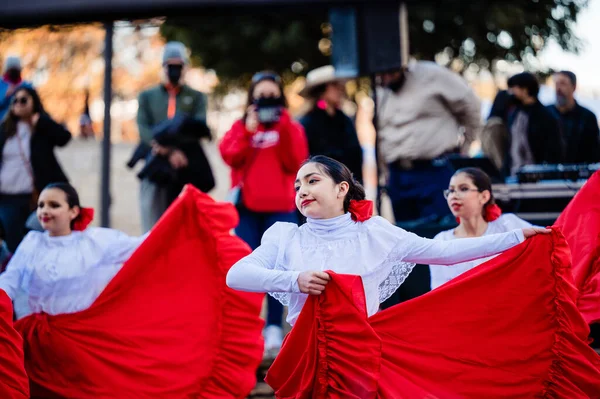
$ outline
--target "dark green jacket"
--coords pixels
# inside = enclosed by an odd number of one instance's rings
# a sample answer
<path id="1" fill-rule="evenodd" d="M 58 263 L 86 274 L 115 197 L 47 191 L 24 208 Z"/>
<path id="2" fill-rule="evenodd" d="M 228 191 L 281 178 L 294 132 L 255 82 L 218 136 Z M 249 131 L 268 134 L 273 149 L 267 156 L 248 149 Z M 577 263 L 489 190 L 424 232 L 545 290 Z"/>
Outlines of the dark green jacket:
<path id="1" fill-rule="evenodd" d="M 138 98 L 139 107 L 138 111 L 137 120 L 141 142 L 150 144 L 152 137 L 152 128 L 167 119 L 168 99 L 168 92 L 162 84 L 142 92 Z M 183 113 L 194 118 L 206 121 L 206 117 L 207 99 L 206 95 L 189 87 L 184 85 L 176 98 L 176 113 Z"/>

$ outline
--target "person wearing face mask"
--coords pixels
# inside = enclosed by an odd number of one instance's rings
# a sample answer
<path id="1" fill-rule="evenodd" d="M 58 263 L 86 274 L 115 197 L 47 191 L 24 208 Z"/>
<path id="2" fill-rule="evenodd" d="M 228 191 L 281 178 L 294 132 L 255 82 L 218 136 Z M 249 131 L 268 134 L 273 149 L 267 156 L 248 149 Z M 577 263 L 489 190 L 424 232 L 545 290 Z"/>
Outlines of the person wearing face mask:
<path id="1" fill-rule="evenodd" d="M 55 121 L 45 112 L 38 94 L 34 89 L 28 86 L 21 86 L 15 91 L 10 110 L 6 115 L 0 126 L 0 219 L 5 235 L 6 243 L 10 251 L 14 252 L 26 232 L 25 224 L 28 217 L 35 207 L 38 193 L 50 182 L 66 182 L 68 179 L 61 167 L 54 153 L 55 147 L 63 147 L 71 140 L 71 133 Z"/>
<path id="2" fill-rule="evenodd" d="M 362 167 L 363 163 L 363 156 L 361 148 L 353 121 L 340 110 L 345 92 L 344 80 L 337 77 L 333 66 L 324 66 L 311 71 L 307 74 L 306 85 L 299 94 L 313 102 L 313 108 L 299 120 L 306 132 L 310 156 L 324 155 L 337 160 L 347 165 L 357 180 L 362 183 L 363 179 Z"/>
<path id="3" fill-rule="evenodd" d="M 561 71 L 553 75 L 554 79 L 556 94 L 556 100 L 555 104 L 547 106 L 547 109 L 558 119 L 564 146 L 564 163 L 595 163 L 600 161 L 600 133 L 597 119 L 595 114 L 588 109 L 582 106 L 575 100 L 574 95 L 577 85 L 576 75 L 570 71 Z"/>
<path id="4" fill-rule="evenodd" d="M 181 183 L 191 183 L 204 190 L 213 186 L 203 187 L 203 184 L 196 183 L 195 178 L 208 177 L 202 180 L 212 180 L 212 173 L 206 165 L 204 153 L 198 141 L 190 144 L 184 148 L 166 147 L 157 144 L 153 139 L 153 129 L 168 120 L 172 120 L 176 115 L 192 118 L 196 121 L 206 124 L 206 114 L 207 100 L 206 95 L 184 84 L 185 71 L 190 62 L 185 46 L 179 42 L 170 42 L 165 45 L 163 56 L 163 82 L 157 86 L 142 92 L 139 96 L 138 101 L 139 105 L 137 119 L 141 144 L 148 148 L 152 148 L 154 154 L 167 158 L 170 165 L 180 177 Z M 141 180 L 140 189 L 140 202 L 143 231 L 149 231 L 179 193 L 182 184 L 177 184 L 173 187 L 159 184 L 146 177 Z"/>
<path id="5" fill-rule="evenodd" d="M 237 205 L 240 221 L 234 232 L 253 249 L 259 246 L 264 232 L 277 222 L 285 222 L 298 223 L 292 187 L 296 170 L 308 155 L 307 143 L 304 131 L 301 125 L 293 120 L 287 110 L 281 78 L 272 72 L 259 72 L 253 77 L 248 93 L 248 100 L 245 114 L 242 119 L 236 121 L 223 138 L 219 147 L 223 159 L 231 168 L 232 191 L 229 199 Z M 283 306 L 270 296 L 268 302 L 267 325 L 263 334 L 265 338 L 265 354 L 270 357 L 278 352 L 283 339 L 282 320 Z"/>
<path id="6" fill-rule="evenodd" d="M 381 86 L 377 89 L 378 147 L 381 157 L 380 169 L 386 171 L 386 191 L 391 201 L 396 222 L 403 222 L 425 218 L 441 218 L 449 214 L 447 204 L 439 194 L 446 186 L 452 174 L 452 169 L 447 162 L 447 157 L 452 154 L 461 153 L 468 156 L 470 146 L 481 128 L 480 103 L 473 91 L 462 77 L 446 68 L 431 62 L 417 61 L 399 70 L 383 73 L 380 77 Z"/>
<path id="7" fill-rule="evenodd" d="M 9 109 L 12 98 L 18 86 L 26 86 L 33 87 L 31 83 L 22 80 L 21 72 L 22 68 L 20 58 L 15 56 L 10 56 L 5 59 L 2 78 L 0 81 L 0 120 L 2 120 Z"/>

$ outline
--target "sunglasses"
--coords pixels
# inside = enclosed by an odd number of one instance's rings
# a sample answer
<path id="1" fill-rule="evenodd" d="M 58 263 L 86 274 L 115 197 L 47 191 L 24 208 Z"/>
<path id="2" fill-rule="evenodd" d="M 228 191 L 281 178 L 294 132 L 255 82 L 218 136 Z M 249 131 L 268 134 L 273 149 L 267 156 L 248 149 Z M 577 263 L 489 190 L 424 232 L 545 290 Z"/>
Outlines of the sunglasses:
<path id="1" fill-rule="evenodd" d="M 25 105 L 29 102 L 29 98 L 27 97 L 15 97 L 13 101 L 13 104 L 18 104 Z"/>
<path id="2" fill-rule="evenodd" d="M 252 76 L 252 83 L 255 84 L 261 81 L 265 80 L 269 80 L 273 81 L 278 84 L 282 83 L 281 82 L 281 78 L 276 74 L 268 72 L 259 72 Z"/>

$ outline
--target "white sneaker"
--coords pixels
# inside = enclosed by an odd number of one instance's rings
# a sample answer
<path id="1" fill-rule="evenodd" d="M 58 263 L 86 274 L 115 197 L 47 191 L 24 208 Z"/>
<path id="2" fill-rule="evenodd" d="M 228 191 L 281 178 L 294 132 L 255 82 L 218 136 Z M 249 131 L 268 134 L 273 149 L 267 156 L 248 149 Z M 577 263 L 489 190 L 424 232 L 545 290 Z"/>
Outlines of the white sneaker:
<path id="1" fill-rule="evenodd" d="M 275 325 L 271 325 L 266 327 L 263 331 L 263 335 L 265 344 L 265 356 L 273 357 L 276 356 L 281 348 L 283 340 L 283 329 L 280 327 Z"/>

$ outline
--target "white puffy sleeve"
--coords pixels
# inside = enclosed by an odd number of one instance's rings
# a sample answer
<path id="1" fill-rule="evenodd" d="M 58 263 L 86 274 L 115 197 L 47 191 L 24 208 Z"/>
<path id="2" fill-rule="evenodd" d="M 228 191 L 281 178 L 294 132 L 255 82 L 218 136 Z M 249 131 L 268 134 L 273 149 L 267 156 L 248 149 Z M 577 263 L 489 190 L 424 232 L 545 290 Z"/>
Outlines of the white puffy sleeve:
<path id="1" fill-rule="evenodd" d="M 368 232 L 369 248 L 375 253 L 385 254 L 385 259 L 377 264 L 377 268 L 372 272 L 373 284 L 378 284 L 380 302 L 385 301 L 405 280 L 411 272 L 416 264 L 422 264 L 451 265 L 498 254 L 524 241 L 523 231 L 520 229 L 501 234 L 495 234 L 477 238 L 456 239 L 447 241 L 422 238 L 413 233 L 408 232 L 398 227 L 381 217 L 377 216 L 365 222 Z M 363 283 L 369 279 L 363 277 Z"/>
<path id="2" fill-rule="evenodd" d="M 500 216 L 498 220 L 502 225 L 503 231 L 509 231 L 515 229 L 520 229 L 534 226 L 532 224 L 526 221 L 511 213 L 507 213 Z"/>
<path id="3" fill-rule="evenodd" d="M 435 265 L 430 265 L 430 285 L 432 289 L 436 288 L 446 283 L 455 277 L 456 277 L 457 273 L 456 266 L 451 268 L 445 267 L 438 267 Z M 437 234 L 433 239 L 436 240 L 448 240 L 447 237 L 448 234 L 453 235 L 453 229 L 449 231 L 444 231 Z"/>
<path id="4" fill-rule="evenodd" d="M 0 289 L 4 290 L 11 299 L 14 300 L 22 283 L 24 275 L 29 266 L 30 270 L 33 266 L 31 263 L 31 256 L 35 251 L 40 237 L 42 233 L 34 231 L 28 233 L 19 246 L 10 260 L 4 273 L 0 274 Z"/>
<path id="5" fill-rule="evenodd" d="M 447 241 L 427 239 L 394 226 L 398 231 L 399 238 L 398 249 L 394 253 L 402 257 L 402 261 L 423 264 L 452 265 L 498 254 L 511 248 L 523 242 L 524 238 L 522 229 L 516 229 L 505 233 L 495 234 L 474 238 L 461 238 Z"/>
<path id="6" fill-rule="evenodd" d="M 277 222 L 264 233 L 260 246 L 249 255 L 245 257 L 232 266 L 227 275 L 226 283 L 231 288 L 243 291 L 278 293 L 276 292 L 295 293 L 300 293 L 297 282 L 299 271 L 286 270 L 281 263 L 282 254 L 285 248 L 285 244 L 299 227 L 291 223 Z"/>
<path id="7" fill-rule="evenodd" d="M 88 228 L 85 232 L 92 240 L 102 246 L 103 250 L 103 259 L 102 263 L 109 264 L 119 264 L 123 263 L 129 259 L 133 253 L 141 244 L 145 240 L 149 233 L 147 233 L 141 236 L 134 237 L 117 230 L 106 228 Z"/>

